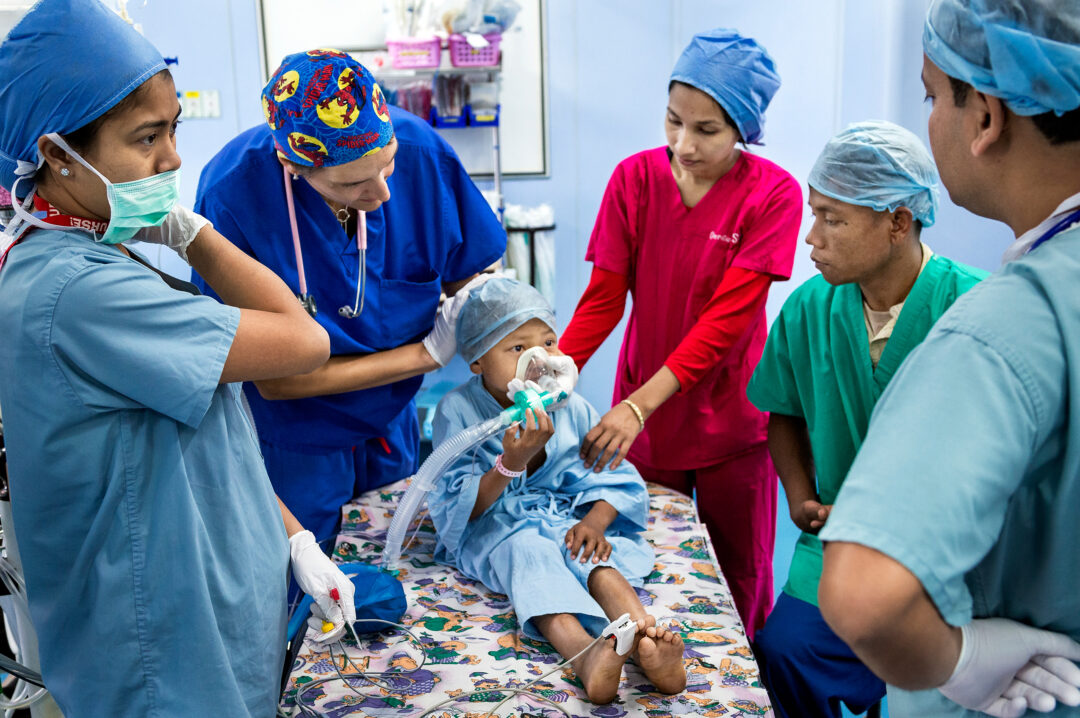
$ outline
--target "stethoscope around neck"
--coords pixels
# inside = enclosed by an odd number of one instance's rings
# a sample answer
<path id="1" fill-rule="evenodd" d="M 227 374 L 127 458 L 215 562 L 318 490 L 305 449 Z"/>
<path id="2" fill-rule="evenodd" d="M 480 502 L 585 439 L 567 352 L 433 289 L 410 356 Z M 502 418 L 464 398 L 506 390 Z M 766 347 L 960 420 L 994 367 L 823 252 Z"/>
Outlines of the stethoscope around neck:
<path id="1" fill-rule="evenodd" d="M 287 168 L 282 168 L 291 230 L 298 273 L 299 291 L 298 299 L 305 310 L 313 317 L 318 313 L 314 298 L 308 293 L 302 253 L 299 237 L 290 173 Z M 366 292 L 366 263 L 367 235 L 366 212 L 362 210 L 357 210 L 358 215 L 357 228 L 358 274 L 355 297 L 353 306 L 344 305 L 338 309 L 339 316 L 350 319 L 358 316 L 363 312 Z M 336 210 L 336 217 L 345 229 L 348 221 L 348 207 Z"/>

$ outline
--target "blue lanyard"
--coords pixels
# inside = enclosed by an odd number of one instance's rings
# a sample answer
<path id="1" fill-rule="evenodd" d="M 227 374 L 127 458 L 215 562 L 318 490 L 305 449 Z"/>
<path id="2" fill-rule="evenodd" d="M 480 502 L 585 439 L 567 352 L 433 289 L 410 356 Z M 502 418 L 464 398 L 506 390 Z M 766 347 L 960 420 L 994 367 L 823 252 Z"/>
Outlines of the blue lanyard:
<path id="1" fill-rule="evenodd" d="M 1042 236 L 1033 243 L 1028 252 L 1030 252 L 1045 242 L 1066 229 L 1073 224 L 1080 222 L 1080 209 L 1076 209 L 1042 235 Z"/>

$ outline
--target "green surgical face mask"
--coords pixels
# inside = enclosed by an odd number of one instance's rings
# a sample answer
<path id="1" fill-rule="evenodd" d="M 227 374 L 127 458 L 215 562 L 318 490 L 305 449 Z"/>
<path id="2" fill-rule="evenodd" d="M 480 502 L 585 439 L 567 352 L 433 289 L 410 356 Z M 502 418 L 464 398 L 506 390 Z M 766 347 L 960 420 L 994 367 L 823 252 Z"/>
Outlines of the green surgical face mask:
<path id="1" fill-rule="evenodd" d="M 132 239 L 141 229 L 161 225 L 178 201 L 179 193 L 179 170 L 169 171 L 138 180 L 120 183 L 112 183 L 77 153 L 55 132 L 45 135 L 54 143 L 99 177 L 105 183 L 110 210 L 109 223 L 105 233 L 96 240 L 106 244 L 118 244 Z"/>

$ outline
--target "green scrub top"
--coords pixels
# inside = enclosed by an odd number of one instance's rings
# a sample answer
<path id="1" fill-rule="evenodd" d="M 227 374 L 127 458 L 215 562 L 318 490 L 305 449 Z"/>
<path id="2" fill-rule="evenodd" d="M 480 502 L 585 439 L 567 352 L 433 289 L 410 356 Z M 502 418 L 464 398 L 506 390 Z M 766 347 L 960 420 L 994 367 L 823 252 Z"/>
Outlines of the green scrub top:
<path id="1" fill-rule="evenodd" d="M 819 275 L 805 282 L 786 301 L 769 334 L 763 356 L 748 386 L 748 397 L 760 410 L 801 417 L 807 422 L 817 479 L 817 492 L 823 504 L 833 504 L 864 437 L 875 404 L 909 352 L 924 339 L 928 331 L 957 298 L 985 277 L 987 273 L 936 255 L 929 260 L 910 291 L 876 369 L 871 362 L 861 291 L 856 283 L 832 286 Z M 817 590 L 822 568 L 822 544 L 816 536 L 803 532 L 798 539 L 784 592 L 817 606 Z"/>
<path id="2" fill-rule="evenodd" d="M 1021 259 L 1011 263 L 959 300 L 912 354 L 881 399 L 862 448 L 844 484 L 821 539 L 860 543 L 890 556 L 915 574 L 948 624 L 963 625 L 975 617 L 1004 617 L 1080 639 L 1080 444 L 1080 228 L 1057 235 Z M 934 691 L 911 693 L 889 688 L 889 708 L 903 704 L 905 715 L 974 716 Z M 1076 715 L 1076 709 L 1060 705 L 1052 715 Z"/>

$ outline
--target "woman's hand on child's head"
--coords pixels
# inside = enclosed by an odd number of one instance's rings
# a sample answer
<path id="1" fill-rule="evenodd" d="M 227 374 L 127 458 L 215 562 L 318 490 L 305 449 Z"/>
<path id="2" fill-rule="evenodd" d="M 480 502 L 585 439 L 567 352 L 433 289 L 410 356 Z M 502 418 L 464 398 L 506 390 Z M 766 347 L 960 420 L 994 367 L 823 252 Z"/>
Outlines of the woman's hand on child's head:
<path id="1" fill-rule="evenodd" d="M 611 408 L 602 418 L 600 422 L 587 433 L 581 444 L 580 455 L 586 468 L 593 468 L 595 472 L 601 472 L 608 461 L 612 470 L 616 469 L 626 456 L 631 446 L 642 429 L 641 422 L 631 408 L 624 403 L 620 403 Z"/>
<path id="2" fill-rule="evenodd" d="M 550 416 L 542 409 L 530 409 L 526 409 L 524 421 L 511 425 L 503 435 L 503 466 L 512 471 L 525 471 L 529 461 L 541 451 L 555 431 Z"/>
<path id="3" fill-rule="evenodd" d="M 586 563 L 591 555 L 593 564 L 607 561 L 613 549 L 607 540 L 604 531 L 583 520 L 571 528 L 567 533 L 565 538 L 567 547 L 572 559 L 579 559 L 581 563 Z M 578 555 L 580 549 L 580 558 Z"/>

